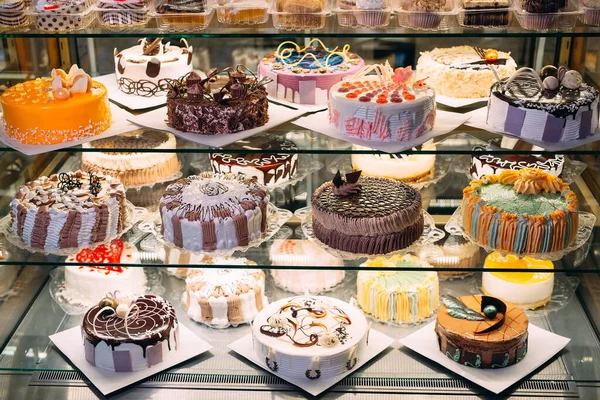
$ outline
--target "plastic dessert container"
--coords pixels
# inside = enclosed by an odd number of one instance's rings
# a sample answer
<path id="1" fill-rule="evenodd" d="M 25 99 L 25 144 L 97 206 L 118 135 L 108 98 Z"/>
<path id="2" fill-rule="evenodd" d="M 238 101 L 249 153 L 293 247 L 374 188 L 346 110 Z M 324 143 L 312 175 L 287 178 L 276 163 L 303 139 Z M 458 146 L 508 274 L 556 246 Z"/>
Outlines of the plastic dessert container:
<path id="1" fill-rule="evenodd" d="M 158 29 L 163 32 L 192 32 L 206 29 L 212 19 L 213 13 L 213 9 L 206 5 L 206 1 L 200 1 L 195 4 L 188 2 L 186 6 L 178 6 L 176 2 L 165 1 L 159 2 L 154 10 L 149 14 L 155 18 Z"/>
<path id="2" fill-rule="evenodd" d="M 392 8 L 389 0 L 337 0 L 337 7 L 333 10 L 337 15 L 339 25 L 345 27 L 383 27 L 388 26 L 392 12 Z"/>
<path id="3" fill-rule="evenodd" d="M 600 26 L 600 0 L 582 0 L 580 3 L 582 13 L 579 17 L 581 22 L 587 25 L 596 26 Z"/>
<path id="4" fill-rule="evenodd" d="M 584 13 L 580 10 L 573 0 L 566 4 L 564 8 L 556 12 L 531 12 L 522 8 L 521 2 L 517 0 L 515 3 L 515 8 L 514 13 L 519 23 L 524 29 L 540 31 L 567 31 L 572 30 L 576 23 L 578 17 Z M 556 6 L 540 6 L 542 7 L 528 5 L 527 9 L 531 10 L 550 9 L 554 9 Z M 546 4 L 548 0 L 541 0 L 541 3 Z"/>
<path id="5" fill-rule="evenodd" d="M 263 0 L 240 1 L 230 0 L 219 0 L 218 5 L 216 8 L 217 18 L 220 23 L 234 25 L 252 25 L 263 24 L 268 21 L 268 10 L 269 6 L 267 2 Z"/>
<path id="6" fill-rule="evenodd" d="M 396 10 L 398 22 L 401 27 L 419 30 L 428 30 L 439 31 L 448 30 L 453 20 L 457 14 L 457 10 L 452 0 L 401 0 L 400 4 L 400 8 Z"/>
<path id="7" fill-rule="evenodd" d="M 511 24 L 512 18 L 512 8 L 509 0 L 496 1 L 482 0 L 462 0 L 457 10 L 457 16 L 459 24 L 466 27 L 505 27 Z"/>
<path id="8" fill-rule="evenodd" d="M 96 16 L 93 7 L 95 2 L 88 0 L 69 0 L 65 1 L 40 1 L 35 5 L 35 9 L 32 14 L 36 28 L 42 31 L 55 32 L 66 32 L 78 30 L 86 28 L 94 21 Z"/>
<path id="9" fill-rule="evenodd" d="M 0 30 L 7 30 L 26 27 L 31 23 L 30 12 L 28 4 L 23 0 L 5 0 L 0 3 Z"/>
<path id="10" fill-rule="evenodd" d="M 322 29 L 325 25 L 327 16 L 329 15 L 329 11 L 326 0 L 274 0 L 269 11 L 273 18 L 273 24 L 275 28 L 282 30 L 308 30 Z"/>
<path id="11" fill-rule="evenodd" d="M 95 8 L 97 13 L 97 18 L 100 24 L 105 27 L 118 29 L 122 28 L 141 27 L 145 26 L 149 21 L 150 17 L 149 13 L 150 11 L 148 6 L 146 0 L 101 0 Z"/>

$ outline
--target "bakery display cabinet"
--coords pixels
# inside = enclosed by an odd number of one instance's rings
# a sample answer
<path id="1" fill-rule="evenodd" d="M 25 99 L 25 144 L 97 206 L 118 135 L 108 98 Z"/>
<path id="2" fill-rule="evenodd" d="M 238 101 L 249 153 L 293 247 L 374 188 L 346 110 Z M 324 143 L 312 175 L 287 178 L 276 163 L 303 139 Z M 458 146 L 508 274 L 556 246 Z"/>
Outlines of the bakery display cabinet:
<path id="1" fill-rule="evenodd" d="M 319 398 L 434 397 L 446 398 L 547 397 L 593 399 L 600 397 L 600 245 L 597 236 L 600 197 L 598 123 L 600 9 L 594 1 L 435 2 L 407 1 L 149 1 L 49 1 L 0 3 L 0 76 L 3 123 L 0 132 L 0 397 L 9 399 L 108 398 L 138 399 L 180 397 Z"/>

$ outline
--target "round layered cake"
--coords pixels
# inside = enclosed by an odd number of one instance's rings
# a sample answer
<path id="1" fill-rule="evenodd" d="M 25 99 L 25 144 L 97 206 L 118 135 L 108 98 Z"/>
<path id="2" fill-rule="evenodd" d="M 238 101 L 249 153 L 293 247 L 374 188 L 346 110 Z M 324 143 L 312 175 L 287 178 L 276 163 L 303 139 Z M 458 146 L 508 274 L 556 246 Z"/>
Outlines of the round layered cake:
<path id="1" fill-rule="evenodd" d="M 259 183 L 265 185 L 272 185 L 287 182 L 295 175 L 298 167 L 298 154 L 290 154 L 285 151 L 297 151 L 298 147 L 292 141 L 276 136 L 257 135 L 249 138 L 237 141 L 234 145 L 223 148 L 223 152 L 209 154 L 212 169 L 216 173 L 236 173 L 243 174 L 249 177 L 256 177 Z M 246 153 L 247 150 L 258 151 L 254 153 Z"/>
<path id="2" fill-rule="evenodd" d="M 126 186 L 134 186 L 154 184 L 173 176 L 180 170 L 181 166 L 176 153 L 148 152 L 144 150 L 176 150 L 176 139 L 171 133 L 158 131 L 145 131 L 141 133 L 127 134 L 99 140 L 84 144 L 82 148 L 95 149 L 104 149 L 104 151 L 82 152 L 82 169 L 85 171 L 113 176 L 118 179 Z M 109 149 L 130 149 L 134 151 L 128 152 L 116 152 L 106 151 Z M 137 148 L 141 152 L 135 152 Z"/>
<path id="3" fill-rule="evenodd" d="M 504 256 L 492 251 L 486 258 L 483 268 L 488 271 L 482 273 L 482 290 L 486 295 L 493 296 L 512 303 L 524 309 L 535 309 L 545 305 L 551 300 L 554 284 L 554 272 L 541 272 L 540 270 L 553 271 L 554 267 L 552 262 L 548 260 L 537 260 L 530 257 L 519 258 L 511 254 Z M 499 268 L 506 269 L 529 269 L 535 271 L 529 272 L 504 272 L 492 271 Z"/>
<path id="4" fill-rule="evenodd" d="M 545 154 L 509 155 L 487 154 L 472 154 L 471 159 L 470 174 L 475 179 L 479 179 L 485 175 L 499 174 L 505 170 L 519 170 L 525 168 L 536 168 L 555 176 L 560 176 L 563 170 L 565 159 L 563 155 L 559 154 L 549 153 Z M 492 149 L 488 145 L 477 145 L 473 147 L 473 151 L 481 152 Z"/>
<path id="5" fill-rule="evenodd" d="M 471 239 L 481 245 L 492 249 L 520 254 L 529 254 L 561 251 L 570 246 L 575 240 L 577 234 L 579 219 L 578 202 L 576 194 L 559 178 L 537 169 L 527 168 L 515 171 L 511 170 L 504 171 L 497 175 L 487 175 L 479 180 L 474 180 L 463 190 L 462 211 L 462 224 L 465 232 Z"/>
<path id="6" fill-rule="evenodd" d="M 500 368 L 512 365 L 522 360 L 527 355 L 528 335 L 528 318 L 523 310 L 513 304 L 489 297 L 476 295 L 478 296 L 464 296 L 457 298 L 450 296 L 443 296 L 444 303 L 439 309 L 435 328 L 441 352 L 456 362 L 470 367 L 486 369 L 493 368 Z M 461 318 L 468 315 L 470 319 Z"/>
<path id="7" fill-rule="evenodd" d="M 264 308 L 256 317 L 252 326 L 254 348 L 260 360 L 272 371 L 289 378 L 305 380 L 313 380 L 333 378 L 352 370 L 363 357 L 368 343 L 369 328 L 365 318 L 360 310 L 344 302 L 334 298 L 318 296 L 299 296 L 280 300 Z"/>
<path id="8" fill-rule="evenodd" d="M 281 100 L 285 100 L 293 103 L 323 105 L 327 105 L 329 89 L 344 78 L 352 75 L 364 66 L 364 61 L 356 54 L 349 52 L 349 46 L 328 48 L 318 39 L 313 39 L 306 46 L 302 47 L 291 41 L 281 43 L 276 51 L 269 54 L 260 61 L 258 69 L 259 76 L 271 78 L 272 82 L 268 84 L 267 90 L 272 97 Z M 319 46 L 313 46 L 314 42 Z"/>
<path id="9" fill-rule="evenodd" d="M 87 174 L 80 171 L 52 175 L 48 177 L 41 177 L 20 187 L 10 205 L 11 211 L 11 233 L 17 236 L 27 245 L 33 248 L 53 251 L 66 248 L 77 248 L 97 244 L 118 236 L 126 225 L 128 217 L 124 186 L 117 180 L 109 176 Z"/>
<path id="10" fill-rule="evenodd" d="M 178 247 L 193 251 L 223 249 L 247 245 L 252 241 L 261 238 L 267 227 L 267 208 L 269 200 L 269 194 L 265 187 L 258 184 L 256 178 L 248 178 L 242 175 L 226 174 L 215 174 L 206 172 L 196 176 L 190 176 L 168 186 L 160 202 L 160 210 L 162 221 L 161 232 L 166 239 Z"/>
<path id="11" fill-rule="evenodd" d="M 86 248 L 75 255 L 68 256 L 66 263 L 98 263 L 99 265 L 65 265 L 65 288 L 69 297 L 75 301 L 81 300 L 86 303 L 95 303 L 109 293 L 117 292 L 123 296 L 144 294 L 147 280 L 143 267 L 109 266 L 100 265 L 106 263 L 117 264 L 137 264 L 141 263 L 138 250 L 132 245 L 117 239 L 107 245 L 101 245 L 92 250 Z"/>
<path id="12" fill-rule="evenodd" d="M 347 174 L 345 183 L 339 174 L 331 182 L 327 182 L 317 189 L 312 196 L 312 224 L 314 235 L 322 242 L 332 248 L 354 253 L 383 254 L 408 247 L 421 237 L 424 225 L 420 193 L 407 184 L 400 181 L 371 177 L 359 177 L 361 171 Z"/>
<path id="13" fill-rule="evenodd" d="M 190 269 L 186 281 L 186 291 L 182 297 L 189 317 L 194 320 L 216 328 L 223 328 L 251 322 L 259 311 L 262 310 L 267 301 L 265 295 L 265 275 L 263 271 L 256 269 L 242 269 L 213 268 L 209 269 Z M 247 265 L 251 262 L 244 258 L 223 260 L 223 264 L 232 265 Z"/>
<path id="14" fill-rule="evenodd" d="M 375 271 L 362 270 L 357 274 L 357 302 L 364 311 L 377 319 L 385 322 L 402 323 L 415 323 L 420 322 L 432 315 L 439 305 L 439 285 L 437 273 L 432 271 L 386 271 L 385 267 L 400 267 L 404 268 L 431 267 L 427 263 L 412 255 L 394 256 L 390 258 L 380 257 L 366 262 L 360 267 L 375 267 L 384 269 Z"/>
<path id="15" fill-rule="evenodd" d="M 158 38 L 149 43 L 146 39 L 139 39 L 138 45 L 121 51 L 114 50 L 114 56 L 116 79 L 120 90 L 125 93 L 145 97 L 164 95 L 169 88 L 170 82 L 183 76 L 192 71 L 192 46 L 188 46 L 186 39 L 180 39 L 183 47 L 173 46 L 169 43 L 163 44 L 161 38 Z"/>
<path id="16" fill-rule="evenodd" d="M 86 361 L 98 368 L 104 370 L 118 372 L 130 372 L 144 370 L 160 363 L 175 353 L 179 342 L 179 326 L 174 309 L 170 303 L 160 297 L 152 295 L 143 295 L 131 301 L 123 299 L 106 298 L 88 311 L 83 318 L 82 330 Z"/>

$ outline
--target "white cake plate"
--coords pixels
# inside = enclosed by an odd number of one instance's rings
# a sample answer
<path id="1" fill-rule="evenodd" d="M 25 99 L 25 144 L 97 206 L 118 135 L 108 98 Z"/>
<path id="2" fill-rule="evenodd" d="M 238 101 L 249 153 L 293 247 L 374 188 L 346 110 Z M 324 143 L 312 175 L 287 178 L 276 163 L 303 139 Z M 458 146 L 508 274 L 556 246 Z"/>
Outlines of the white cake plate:
<path id="1" fill-rule="evenodd" d="M 126 224 L 123 229 L 115 235 L 107 238 L 104 241 L 95 243 L 80 247 L 54 249 L 56 250 L 34 248 L 23 242 L 16 232 L 13 231 L 12 227 L 10 214 L 0 220 L 0 233 L 3 233 L 11 244 L 21 249 L 26 250 L 32 253 L 41 253 L 47 255 L 51 254 L 61 256 L 67 256 L 78 253 L 83 248 L 88 248 L 93 249 L 102 244 L 108 245 L 113 240 L 119 238 L 131 229 L 137 223 L 144 220 L 147 214 L 147 209 L 140 207 L 136 207 L 128 201 L 126 201 L 127 215 Z"/>
<path id="2" fill-rule="evenodd" d="M 50 294 L 54 300 L 67 315 L 79 315 L 87 312 L 90 308 L 98 303 L 98 301 L 91 301 L 82 297 L 79 293 L 71 291 L 65 286 L 65 266 L 54 268 L 50 273 L 51 279 L 48 286 Z M 162 275 L 158 268 L 143 268 L 146 275 L 147 281 L 143 293 L 129 293 L 126 295 L 141 295 L 146 293 L 150 293 L 154 295 L 160 296 L 165 293 L 165 289 L 161 284 L 161 279 Z M 141 268 L 139 267 L 130 267 L 133 268 Z"/>
<path id="3" fill-rule="evenodd" d="M 227 249 L 205 250 L 193 251 L 177 246 L 164 237 L 161 233 L 161 227 L 162 223 L 159 211 L 155 213 L 150 217 L 139 225 L 139 229 L 155 236 L 158 242 L 170 248 L 181 250 L 197 255 L 230 256 L 236 251 L 240 251 L 244 252 L 251 248 L 259 246 L 264 242 L 268 240 L 276 234 L 279 230 L 293 215 L 290 211 L 278 208 L 274 205 L 269 203 L 267 213 L 267 229 L 260 239 L 251 241 L 247 246 L 239 246 Z"/>
<path id="4" fill-rule="evenodd" d="M 385 254 L 374 254 L 352 253 L 335 249 L 321 242 L 314 234 L 312 224 L 312 212 L 310 207 L 305 207 L 297 210 L 294 213 L 301 221 L 302 230 L 306 238 L 335 257 L 347 260 L 354 260 L 364 258 L 374 258 L 380 256 L 385 256 L 402 255 L 416 251 L 420 246 L 437 242 L 445 236 L 444 232 L 436 227 L 432 216 L 423 209 L 424 230 L 422 236 L 408 247 L 392 252 Z"/>
<path id="5" fill-rule="evenodd" d="M 466 239 L 490 252 L 494 251 L 504 256 L 511 254 L 520 257 L 528 256 L 536 259 L 556 261 L 561 259 L 564 256 L 578 249 L 586 244 L 592 233 L 595 224 L 596 218 L 593 214 L 586 212 L 579 211 L 579 225 L 575 241 L 567 248 L 561 251 L 540 253 L 522 253 L 520 254 L 499 250 L 486 245 L 482 245 L 470 237 L 464 230 L 462 223 L 462 207 L 458 207 L 445 225 L 445 230 L 452 235 L 457 235 L 462 236 Z"/>

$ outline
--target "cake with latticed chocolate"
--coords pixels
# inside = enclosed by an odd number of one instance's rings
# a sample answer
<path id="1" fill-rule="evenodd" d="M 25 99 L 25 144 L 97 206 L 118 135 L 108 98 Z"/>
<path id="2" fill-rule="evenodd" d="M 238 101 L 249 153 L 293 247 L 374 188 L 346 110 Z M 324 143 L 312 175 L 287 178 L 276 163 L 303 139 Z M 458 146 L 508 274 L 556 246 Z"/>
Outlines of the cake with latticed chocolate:
<path id="1" fill-rule="evenodd" d="M 323 243 L 333 248 L 354 253 L 383 254 L 402 249 L 412 245 L 422 234 L 424 227 L 421 197 L 420 193 L 405 183 L 384 178 L 370 177 L 360 177 L 360 171 L 346 174 L 346 181 L 343 181 L 339 172 L 333 180 L 324 184 L 315 191 L 312 198 L 312 224 L 314 235 Z"/>

